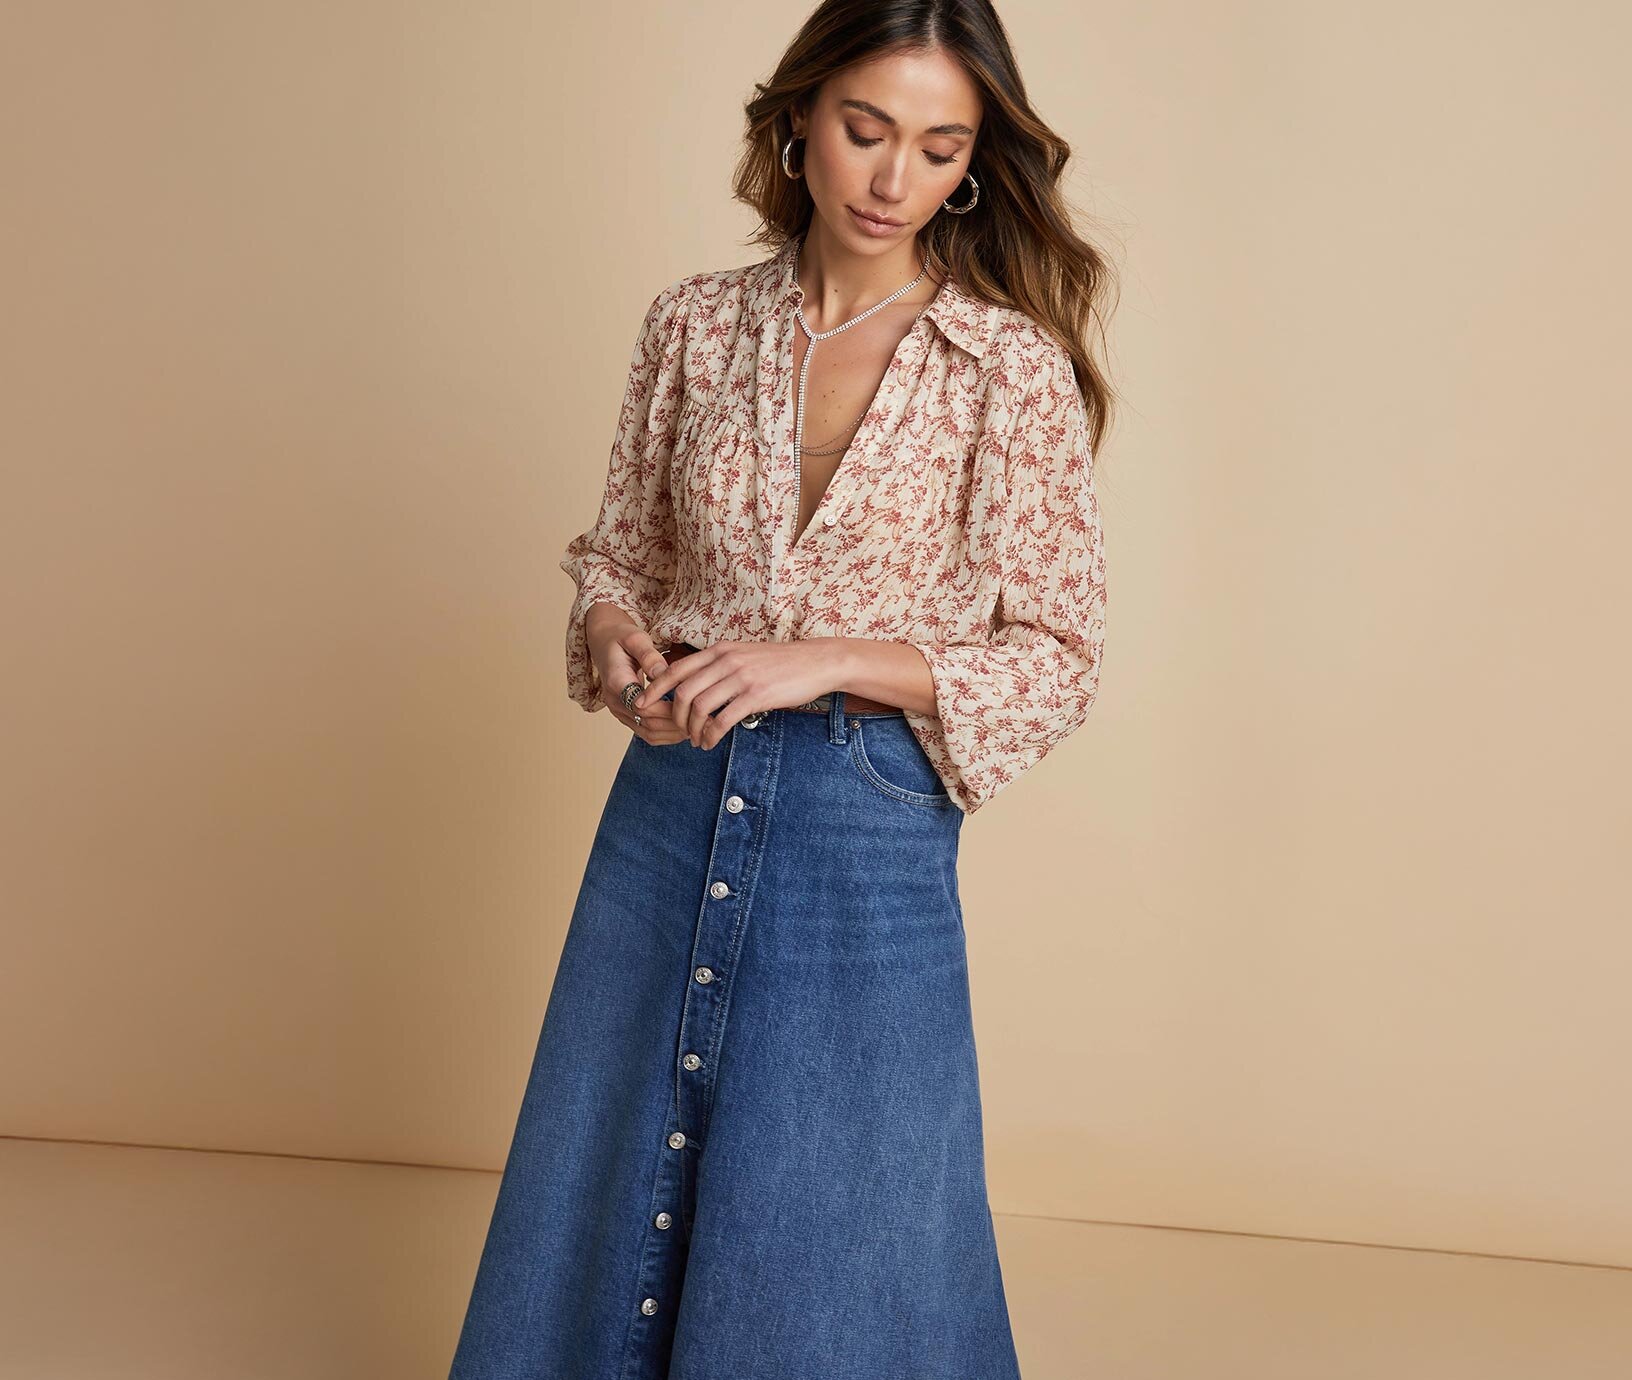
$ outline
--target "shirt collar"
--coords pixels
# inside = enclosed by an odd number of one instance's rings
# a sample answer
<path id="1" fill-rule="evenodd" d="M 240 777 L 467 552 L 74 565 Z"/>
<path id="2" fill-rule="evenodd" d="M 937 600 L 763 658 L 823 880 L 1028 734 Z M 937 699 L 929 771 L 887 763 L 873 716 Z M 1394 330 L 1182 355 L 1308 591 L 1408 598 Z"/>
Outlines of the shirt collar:
<path id="1" fill-rule="evenodd" d="M 924 313 L 948 339 L 976 358 L 982 358 L 998 325 L 1001 309 L 961 290 L 955 279 L 948 277 Z M 757 331 L 770 315 L 790 306 L 798 295 L 796 268 L 803 235 L 790 238 L 775 255 L 753 266 L 747 287 L 745 313 L 752 328 Z"/>

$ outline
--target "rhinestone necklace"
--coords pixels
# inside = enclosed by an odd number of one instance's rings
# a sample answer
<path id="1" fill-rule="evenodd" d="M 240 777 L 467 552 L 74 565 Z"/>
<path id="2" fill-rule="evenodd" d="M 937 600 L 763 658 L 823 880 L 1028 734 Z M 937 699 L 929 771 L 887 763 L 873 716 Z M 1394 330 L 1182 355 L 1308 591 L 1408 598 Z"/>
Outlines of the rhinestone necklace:
<path id="1" fill-rule="evenodd" d="M 830 449 L 807 449 L 803 443 L 803 416 L 809 367 L 816 343 L 843 331 L 864 320 L 914 289 L 927 273 L 927 256 L 919 274 L 910 282 L 855 317 L 826 331 L 813 332 L 803 317 L 801 301 L 795 300 L 795 315 L 808 341 L 799 376 L 796 404 L 795 433 L 795 450 L 798 458 L 802 489 L 802 462 L 804 455 L 828 455 L 837 453 L 847 448 L 849 442 Z M 865 411 L 840 434 L 854 430 L 867 415 Z"/>

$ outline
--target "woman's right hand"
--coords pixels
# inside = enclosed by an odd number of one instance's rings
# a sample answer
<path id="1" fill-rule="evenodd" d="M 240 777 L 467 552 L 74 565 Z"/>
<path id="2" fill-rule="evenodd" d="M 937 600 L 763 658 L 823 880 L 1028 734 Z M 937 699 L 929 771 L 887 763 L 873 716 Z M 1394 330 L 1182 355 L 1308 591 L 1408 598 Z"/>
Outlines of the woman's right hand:
<path id="1" fill-rule="evenodd" d="M 645 742 L 658 747 L 689 739 L 689 734 L 676 721 L 671 700 L 661 700 L 640 713 L 640 723 L 621 698 L 623 687 L 634 681 L 643 687 L 669 666 L 644 628 L 618 606 L 603 601 L 592 605 L 585 615 L 586 642 L 600 680 L 602 701 L 619 721 Z"/>

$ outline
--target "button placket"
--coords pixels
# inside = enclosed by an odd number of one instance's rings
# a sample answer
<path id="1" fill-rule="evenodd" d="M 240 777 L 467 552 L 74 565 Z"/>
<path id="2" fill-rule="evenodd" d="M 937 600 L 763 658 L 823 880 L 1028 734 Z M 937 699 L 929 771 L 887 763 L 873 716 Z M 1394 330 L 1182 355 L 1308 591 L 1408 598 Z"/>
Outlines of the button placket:
<path id="1" fill-rule="evenodd" d="M 713 842 L 699 908 L 676 1041 L 675 1092 L 647 1220 L 648 1236 L 635 1294 L 640 1315 L 673 1319 L 677 1309 L 672 1302 L 683 1280 L 695 1207 L 697 1179 L 704 1146 L 719 1041 L 723 1039 L 730 984 L 748 918 L 745 912 L 758 863 L 759 806 L 773 782 L 781 732 L 774 718 L 764 734 L 730 736 Z M 650 1346 L 651 1335 L 643 1329 L 631 1336 L 630 1347 Z"/>
<path id="2" fill-rule="evenodd" d="M 719 1042 L 723 1040 L 736 960 L 749 922 L 765 802 L 772 793 L 783 730 L 776 716 L 762 717 L 762 732 L 731 735 L 719 795 L 713 842 L 705 876 L 707 882 L 699 908 L 690 983 L 676 1043 L 675 1090 L 680 1125 L 706 1142 L 708 1113 L 714 1094 L 714 1077 L 720 1066 Z M 688 1171 L 695 1173 L 702 1154 L 684 1157 Z"/>
<path id="3" fill-rule="evenodd" d="M 691 1144 L 683 1132 L 674 1131 L 665 1138 L 666 1145 L 653 1186 L 653 1202 L 649 1212 L 650 1232 L 643 1252 L 635 1290 L 640 1315 L 650 1318 L 661 1311 L 672 1316 L 675 1309 L 664 1302 L 677 1297 L 684 1277 L 685 1259 L 683 1252 L 684 1238 L 676 1239 L 667 1233 L 675 1218 L 669 1211 L 660 1209 L 659 1204 L 681 1202 L 685 1196 L 684 1150 Z M 633 1333 L 630 1344 L 633 1348 L 644 1344 Z"/>

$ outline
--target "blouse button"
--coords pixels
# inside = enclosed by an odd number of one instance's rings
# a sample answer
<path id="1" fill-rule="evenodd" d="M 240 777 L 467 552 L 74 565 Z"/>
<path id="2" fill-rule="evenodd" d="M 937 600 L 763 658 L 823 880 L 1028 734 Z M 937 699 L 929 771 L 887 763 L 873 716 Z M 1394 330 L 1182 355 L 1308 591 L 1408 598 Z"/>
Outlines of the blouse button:
<path id="1" fill-rule="evenodd" d="M 672 1218 L 670 1214 L 666 1212 L 660 1212 L 655 1219 L 655 1224 L 659 1230 L 665 1230 L 669 1228 L 672 1223 Z"/>
<path id="2" fill-rule="evenodd" d="M 654 1298 L 648 1297 L 642 1300 L 640 1307 L 642 1314 L 649 1316 L 655 1313 L 658 1306 L 657 1302 Z"/>
<path id="3" fill-rule="evenodd" d="M 830 528 L 836 525 L 839 520 L 838 514 L 830 511 L 823 518 L 823 525 Z"/>
<path id="4" fill-rule="evenodd" d="M 744 801 L 740 796 L 734 795 L 729 797 L 726 803 L 726 810 L 734 814 L 741 812 L 744 807 Z"/>

